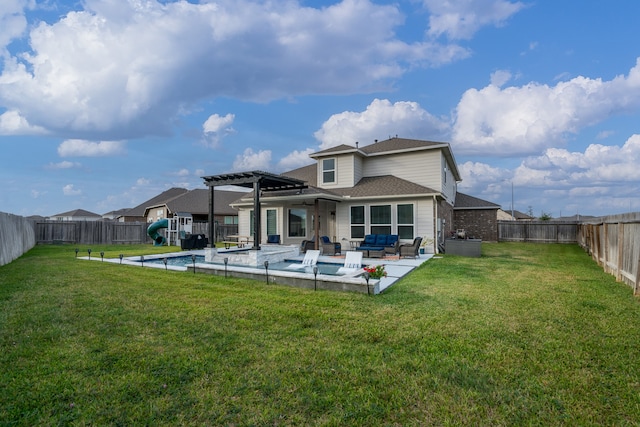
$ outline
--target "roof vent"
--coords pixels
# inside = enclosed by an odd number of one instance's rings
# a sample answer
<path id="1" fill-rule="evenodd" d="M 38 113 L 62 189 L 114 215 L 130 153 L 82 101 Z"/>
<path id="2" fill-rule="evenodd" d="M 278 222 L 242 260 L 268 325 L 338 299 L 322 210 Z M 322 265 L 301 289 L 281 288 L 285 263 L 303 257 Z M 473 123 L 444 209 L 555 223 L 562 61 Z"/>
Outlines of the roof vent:
<path id="1" fill-rule="evenodd" d="M 355 143 L 356 148 L 358 148 L 359 144 L 359 143 L 357 140 Z"/>

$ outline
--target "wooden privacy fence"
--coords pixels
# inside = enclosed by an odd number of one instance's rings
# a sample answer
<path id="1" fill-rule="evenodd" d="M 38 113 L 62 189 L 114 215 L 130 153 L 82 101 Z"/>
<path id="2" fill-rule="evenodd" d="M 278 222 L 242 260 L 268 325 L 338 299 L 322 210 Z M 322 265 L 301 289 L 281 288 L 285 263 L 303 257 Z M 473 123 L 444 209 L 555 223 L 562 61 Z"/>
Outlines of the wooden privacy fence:
<path id="1" fill-rule="evenodd" d="M 634 295 L 640 294 L 640 213 L 629 213 L 620 215 L 604 217 L 579 224 L 578 242 L 605 271 L 615 276 L 617 281 L 621 281 L 631 286 L 634 291 Z"/>
<path id="2" fill-rule="evenodd" d="M 498 241 L 536 242 L 541 243 L 576 243 L 578 232 L 578 222 L 550 221 L 498 221 Z"/>
<path id="3" fill-rule="evenodd" d="M 142 222 L 85 221 L 47 221 L 36 223 L 36 243 L 64 243 L 87 244 L 141 244 L 152 243 L 151 239 L 147 234 L 148 223 Z M 216 225 L 216 242 L 224 240 L 225 236 L 232 234 L 237 234 L 237 225 Z M 208 238 L 208 222 L 194 222 L 192 230 L 194 234 L 205 234 Z"/>

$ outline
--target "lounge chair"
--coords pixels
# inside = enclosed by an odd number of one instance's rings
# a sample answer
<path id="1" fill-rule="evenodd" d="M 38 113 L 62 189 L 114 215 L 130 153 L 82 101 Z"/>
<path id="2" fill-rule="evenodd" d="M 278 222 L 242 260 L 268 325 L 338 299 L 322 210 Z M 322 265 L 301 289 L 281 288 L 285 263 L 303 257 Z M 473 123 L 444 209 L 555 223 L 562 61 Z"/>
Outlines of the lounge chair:
<path id="1" fill-rule="evenodd" d="M 416 258 L 419 256 L 418 253 L 422 240 L 422 237 L 416 237 L 412 244 L 403 244 L 399 246 L 399 257 L 412 257 Z"/>
<path id="2" fill-rule="evenodd" d="M 347 251 L 346 253 L 344 265 L 337 270 L 337 274 L 341 275 L 353 273 L 357 271 L 362 268 L 362 263 L 363 253 L 360 251 Z"/>
<path id="3" fill-rule="evenodd" d="M 320 250 L 308 250 L 305 254 L 305 256 L 301 264 L 295 263 L 297 264 L 291 264 L 286 267 L 288 269 L 305 269 L 310 268 L 317 264 L 318 259 L 320 254 Z"/>

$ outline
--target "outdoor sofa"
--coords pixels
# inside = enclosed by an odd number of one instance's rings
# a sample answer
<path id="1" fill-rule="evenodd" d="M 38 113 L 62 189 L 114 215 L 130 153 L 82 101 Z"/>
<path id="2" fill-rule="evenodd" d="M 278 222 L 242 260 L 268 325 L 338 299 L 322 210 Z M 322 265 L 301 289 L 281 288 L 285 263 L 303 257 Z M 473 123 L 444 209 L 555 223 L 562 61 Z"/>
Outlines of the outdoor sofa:
<path id="1" fill-rule="evenodd" d="M 399 245 L 399 237 L 395 234 L 370 234 L 365 236 L 363 241 L 359 246 L 355 248 L 358 251 L 362 251 L 364 256 L 369 257 L 381 257 L 385 255 L 394 255 L 398 253 Z"/>

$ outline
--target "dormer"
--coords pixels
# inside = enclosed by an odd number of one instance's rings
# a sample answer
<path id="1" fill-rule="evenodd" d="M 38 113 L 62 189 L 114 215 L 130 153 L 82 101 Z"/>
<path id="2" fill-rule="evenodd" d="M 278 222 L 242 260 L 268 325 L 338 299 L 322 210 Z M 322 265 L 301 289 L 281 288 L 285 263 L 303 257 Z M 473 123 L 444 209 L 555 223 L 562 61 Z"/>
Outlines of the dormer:
<path id="1" fill-rule="evenodd" d="M 353 187 L 362 177 L 364 153 L 355 147 L 344 144 L 311 154 L 310 157 L 317 161 L 317 185 L 319 188 L 330 189 Z"/>

